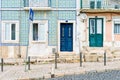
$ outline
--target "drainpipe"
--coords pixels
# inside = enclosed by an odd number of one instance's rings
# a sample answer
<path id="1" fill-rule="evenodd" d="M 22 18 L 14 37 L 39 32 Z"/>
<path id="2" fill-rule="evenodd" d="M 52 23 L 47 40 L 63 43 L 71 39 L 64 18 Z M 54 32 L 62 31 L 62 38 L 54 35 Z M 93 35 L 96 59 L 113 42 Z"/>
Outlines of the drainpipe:
<path id="1" fill-rule="evenodd" d="M 80 7 L 82 10 L 83 5 L 82 7 L 82 0 L 80 0 Z"/>

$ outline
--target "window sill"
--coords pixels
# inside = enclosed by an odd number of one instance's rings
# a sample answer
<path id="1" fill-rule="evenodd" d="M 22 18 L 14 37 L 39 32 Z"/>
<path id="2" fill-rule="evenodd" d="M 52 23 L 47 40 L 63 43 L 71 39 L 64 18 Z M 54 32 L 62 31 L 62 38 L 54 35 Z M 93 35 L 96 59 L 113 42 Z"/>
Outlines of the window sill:
<path id="1" fill-rule="evenodd" d="M 19 41 L 2 41 L 2 43 L 19 43 Z"/>
<path id="2" fill-rule="evenodd" d="M 114 35 L 120 35 L 120 33 L 114 33 Z"/>
<path id="3" fill-rule="evenodd" d="M 52 10 L 52 8 L 50 7 L 30 7 L 34 10 Z M 29 10 L 31 8 L 29 7 L 24 7 L 24 10 Z"/>
<path id="4" fill-rule="evenodd" d="M 44 41 L 32 41 L 32 43 L 47 43 Z"/>

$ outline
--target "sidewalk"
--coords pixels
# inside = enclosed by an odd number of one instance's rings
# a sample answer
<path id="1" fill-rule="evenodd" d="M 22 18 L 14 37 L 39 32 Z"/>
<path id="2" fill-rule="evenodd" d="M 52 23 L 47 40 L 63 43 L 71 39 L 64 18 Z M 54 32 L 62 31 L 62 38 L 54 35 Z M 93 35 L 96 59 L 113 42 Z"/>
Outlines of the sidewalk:
<path id="1" fill-rule="evenodd" d="M 45 64 L 35 65 L 31 65 L 31 70 L 25 72 L 25 65 L 19 65 L 9 66 L 5 65 L 4 67 L 4 71 L 2 73 L 0 70 L 0 80 L 39 80 L 43 78 L 47 79 L 50 78 L 51 78 L 51 74 L 55 74 L 55 77 L 63 76 L 65 75 L 80 74 L 84 74 L 90 72 L 103 72 L 107 70 L 120 70 L 120 61 L 116 61 L 112 62 L 107 62 L 107 64 L 105 67 L 103 62 L 84 62 L 82 67 L 78 66 L 81 64 L 77 63 L 70 63 L 58 64 L 58 68 L 56 69 L 54 69 L 54 64 Z"/>

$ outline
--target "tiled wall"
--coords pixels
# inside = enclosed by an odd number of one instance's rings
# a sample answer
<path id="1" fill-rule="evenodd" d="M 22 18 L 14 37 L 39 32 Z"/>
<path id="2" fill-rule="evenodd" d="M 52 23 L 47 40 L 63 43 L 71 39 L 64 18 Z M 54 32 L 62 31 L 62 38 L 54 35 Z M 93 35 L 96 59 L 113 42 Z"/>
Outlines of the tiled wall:
<path id="1" fill-rule="evenodd" d="M 9 11 L 5 10 L 7 11 L 2 11 L 2 20 L 19 20 L 19 12 L 17 11 Z"/>
<path id="2" fill-rule="evenodd" d="M 2 8 L 14 8 L 14 7 L 20 7 L 20 5 L 23 6 L 23 0 L 1 0 L 2 1 Z M 20 3 L 22 3 L 20 4 Z M 21 1 L 21 2 L 20 1 Z"/>
<path id="3" fill-rule="evenodd" d="M 60 20 L 75 20 L 76 18 L 76 10 L 69 10 L 65 11 L 63 10 L 59 11 L 54 10 L 50 11 L 33 11 L 35 12 L 34 15 L 34 20 L 48 20 L 48 28 L 49 32 L 48 37 L 48 45 L 52 46 L 56 45 L 57 35 L 56 36 L 57 32 L 57 19 Z M 28 11 L 20 10 L 22 11 L 17 10 L 19 11 L 15 10 L 6 10 L 2 11 L 2 20 L 19 20 L 20 22 L 20 44 L 23 45 L 27 45 L 28 37 L 29 21 L 28 19 L 29 15 Z M 7 6 L 7 8 L 20 7 L 20 0 L 2 0 L 2 8 L 6 8 Z M 59 4 L 59 7 L 64 9 L 64 7 L 75 8 L 76 4 L 76 1 L 74 0 L 58 0 Z M 52 6 L 53 8 L 56 7 L 56 0 L 51 0 L 52 2 Z M 19 45 L 17 44 L 12 44 L 8 43 L 10 44 L 2 44 L 5 45 Z M 22 7 L 24 5 L 22 1 L 21 4 Z M 58 18 L 57 16 L 58 14 Z"/>
<path id="4" fill-rule="evenodd" d="M 119 2 L 118 0 L 114 1 L 116 0 L 101 0 L 102 1 L 101 5 L 103 9 L 106 9 L 115 8 L 115 4 L 116 6 L 117 4 L 120 9 Z M 82 7 L 85 8 L 90 8 L 90 2 L 91 0 L 82 0 Z M 95 1 L 97 0 L 92 0 L 94 1 Z M 98 1 L 99 1 L 99 0 L 98 0 Z"/>
<path id="5" fill-rule="evenodd" d="M 0 11 L 0 47 L 1 45 L 1 9 Z M 0 10 L 1 8 L 1 0 L 0 1 Z"/>
<path id="6" fill-rule="evenodd" d="M 76 0 L 51 0 L 52 4 L 52 7 L 57 7 L 57 6 L 61 8 L 75 8 L 76 6 Z"/>

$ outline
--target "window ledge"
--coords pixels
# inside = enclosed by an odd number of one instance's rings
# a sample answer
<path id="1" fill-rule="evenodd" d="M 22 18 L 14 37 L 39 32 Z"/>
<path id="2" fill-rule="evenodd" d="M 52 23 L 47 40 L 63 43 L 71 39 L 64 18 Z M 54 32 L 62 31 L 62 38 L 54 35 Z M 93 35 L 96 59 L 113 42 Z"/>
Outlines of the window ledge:
<path id="1" fill-rule="evenodd" d="M 19 43 L 19 41 L 2 41 L 2 43 Z"/>
<path id="2" fill-rule="evenodd" d="M 47 43 L 44 41 L 32 41 L 32 43 Z"/>
<path id="3" fill-rule="evenodd" d="M 34 10 L 52 10 L 52 8 L 50 7 L 30 7 Z M 29 7 L 24 7 L 24 10 L 29 10 L 31 8 Z"/>
<path id="4" fill-rule="evenodd" d="M 114 33 L 114 35 L 120 35 L 120 33 Z"/>

